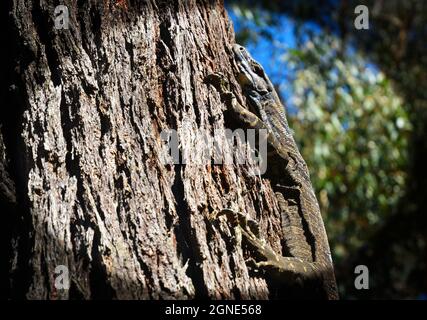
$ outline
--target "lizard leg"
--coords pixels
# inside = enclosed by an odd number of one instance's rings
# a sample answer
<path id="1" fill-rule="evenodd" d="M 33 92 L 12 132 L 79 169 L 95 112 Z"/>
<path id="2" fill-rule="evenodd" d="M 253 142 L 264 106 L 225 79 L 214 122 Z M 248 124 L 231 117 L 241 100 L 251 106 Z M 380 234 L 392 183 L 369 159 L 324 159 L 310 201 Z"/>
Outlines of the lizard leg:
<path id="1" fill-rule="evenodd" d="M 266 260 L 264 261 L 255 262 L 255 266 L 260 270 L 264 270 L 274 276 L 278 279 L 282 279 L 286 281 L 290 279 L 311 280 L 318 280 L 322 278 L 322 275 L 326 270 L 320 263 L 316 262 L 310 262 L 304 261 L 298 258 L 292 257 L 280 257 L 279 261 Z"/>
<path id="2" fill-rule="evenodd" d="M 264 241 L 258 237 L 257 237 L 251 232 L 242 228 L 242 234 L 254 248 L 261 259 L 266 259 L 255 263 L 256 267 L 275 273 L 281 274 L 295 275 L 305 279 L 314 278 L 319 278 L 323 269 L 322 265 L 317 262 L 305 261 L 298 257 L 284 257 L 277 253 Z"/>
<path id="3" fill-rule="evenodd" d="M 252 261 L 252 263 L 257 268 L 268 272 L 278 276 L 279 279 L 282 276 L 287 279 L 297 278 L 308 279 L 320 279 L 325 268 L 321 263 L 317 262 L 305 261 L 298 257 L 284 257 L 277 253 L 260 237 L 258 225 L 255 221 L 249 218 L 245 215 L 239 212 L 229 209 L 225 209 L 214 215 L 217 217 L 224 215 L 226 216 L 228 221 L 235 227 L 240 229 L 242 235 L 250 244 L 252 246 L 258 257 L 262 261 Z"/>
<path id="4" fill-rule="evenodd" d="M 276 150 L 280 150 L 280 144 L 276 137 L 272 134 L 270 129 L 266 125 L 256 114 L 250 111 L 246 108 L 238 101 L 236 97 L 230 90 L 230 85 L 223 75 L 219 73 L 214 73 L 206 76 L 206 81 L 215 87 L 218 92 L 220 93 L 221 99 L 227 107 L 238 119 L 241 122 L 247 127 L 254 129 L 262 130 L 266 130 L 267 134 L 267 140 Z"/>

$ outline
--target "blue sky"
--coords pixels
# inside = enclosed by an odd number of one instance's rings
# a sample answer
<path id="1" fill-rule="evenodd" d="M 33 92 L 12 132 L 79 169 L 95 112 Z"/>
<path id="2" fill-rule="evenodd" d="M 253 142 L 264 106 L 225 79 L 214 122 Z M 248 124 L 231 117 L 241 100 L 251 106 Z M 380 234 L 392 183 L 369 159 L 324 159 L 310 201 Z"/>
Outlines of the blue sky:
<path id="1" fill-rule="evenodd" d="M 238 33 L 243 27 L 248 27 L 254 30 L 259 30 L 263 29 L 268 31 L 270 34 L 275 35 L 273 41 L 277 41 L 283 44 L 290 48 L 295 48 L 295 41 L 294 30 L 295 24 L 291 19 L 285 16 L 281 16 L 279 20 L 279 25 L 273 27 L 269 26 L 261 27 L 257 26 L 255 22 L 248 20 L 242 24 L 240 19 L 236 16 L 232 10 L 229 10 L 229 15 L 233 22 L 236 33 Z M 274 82 L 274 78 L 278 76 L 278 70 L 277 69 L 278 65 L 272 57 L 278 53 L 276 48 L 269 39 L 263 37 L 259 37 L 257 42 L 251 42 L 244 44 L 254 58 L 256 60 L 261 63 L 261 64 Z"/>
<path id="2" fill-rule="evenodd" d="M 289 112 L 295 111 L 295 107 L 292 103 L 292 98 L 291 83 L 293 74 L 292 70 L 288 68 L 285 62 L 281 59 L 281 55 L 289 49 L 298 49 L 298 45 L 297 41 L 304 41 L 309 40 L 309 36 L 308 31 L 312 34 L 321 34 L 323 31 L 321 27 L 315 23 L 309 22 L 299 23 L 299 27 L 303 26 L 303 31 L 300 35 L 299 39 L 296 38 L 296 32 L 297 24 L 289 15 L 269 13 L 270 17 L 272 16 L 276 23 L 271 25 L 263 25 L 261 26 L 255 23 L 256 18 L 251 19 L 243 17 L 238 17 L 231 7 L 227 7 L 229 15 L 233 22 L 236 34 L 246 28 L 254 31 L 255 35 L 262 35 L 257 37 L 256 41 L 249 41 L 243 44 L 249 51 L 255 60 L 261 64 L 274 84 L 280 84 L 280 93 L 282 98 L 288 107 Z M 265 21 L 269 20 L 268 14 L 261 9 L 257 9 L 257 13 L 260 17 L 261 24 Z M 366 67 L 375 73 L 379 72 L 377 66 L 369 61 L 365 61 Z M 345 48 L 349 56 L 356 54 L 356 48 L 349 45 Z M 262 36 L 264 30 L 272 37 L 270 38 Z"/>
<path id="3" fill-rule="evenodd" d="M 255 31 L 256 34 L 262 34 L 266 31 L 268 34 L 273 35 L 271 39 L 264 36 L 259 36 L 256 41 L 249 41 L 243 44 L 251 54 L 263 67 L 269 77 L 274 84 L 280 84 L 280 95 L 287 105 L 290 112 L 292 112 L 294 107 L 291 101 L 292 93 L 290 89 L 291 84 L 292 72 L 281 59 L 281 55 L 289 49 L 293 49 L 297 48 L 297 40 L 295 34 L 296 22 L 291 18 L 282 14 L 272 14 L 276 22 L 273 26 L 269 25 L 258 26 L 254 20 L 238 17 L 231 8 L 228 8 L 229 15 L 232 20 L 236 34 L 246 28 Z M 309 30 L 314 33 L 321 33 L 321 28 L 315 23 L 308 22 L 304 24 L 305 30 Z M 259 8 L 256 13 L 263 15 L 263 11 Z"/>

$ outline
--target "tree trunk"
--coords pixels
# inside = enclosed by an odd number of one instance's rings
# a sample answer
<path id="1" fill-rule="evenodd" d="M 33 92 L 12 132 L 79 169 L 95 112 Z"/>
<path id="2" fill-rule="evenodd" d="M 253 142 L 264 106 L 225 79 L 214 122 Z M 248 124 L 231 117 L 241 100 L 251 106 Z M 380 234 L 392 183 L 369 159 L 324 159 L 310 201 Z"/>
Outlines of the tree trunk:
<path id="1" fill-rule="evenodd" d="M 55 29 L 55 7 L 60 1 L 30 0 L 8 0 L 4 6 L 9 14 L 6 44 L 10 54 L 3 67 L 9 83 L 5 92 L 8 112 L 2 109 L 0 142 L 1 210 L 7 212 L 7 222 L 0 231 L 8 240 L 2 242 L 8 259 L 3 259 L 1 279 L 8 289 L 2 293 L 7 297 L 38 299 L 181 299 L 196 298 L 266 299 L 272 296 L 264 279 L 250 274 L 245 263 L 245 252 L 241 249 L 234 250 L 229 240 L 232 234 L 225 221 L 213 226 L 207 218 L 211 211 L 221 209 L 231 202 L 260 222 L 262 232 L 275 250 L 281 251 L 280 218 L 276 199 L 267 180 L 251 174 L 251 166 L 192 165 L 190 149 L 196 130 L 214 131 L 225 128 L 224 106 L 217 92 L 203 81 L 208 74 L 219 71 L 235 81 L 232 71 L 229 46 L 234 42 L 234 34 L 222 2 L 218 0 L 158 1 L 109 0 L 61 1 L 69 10 L 69 29 Z M 162 159 L 164 144 L 161 138 L 161 130 L 190 128 L 188 136 L 181 140 L 180 147 L 187 164 L 165 165 Z M 69 269 L 70 289 L 62 290 L 57 288 L 58 265 Z"/>

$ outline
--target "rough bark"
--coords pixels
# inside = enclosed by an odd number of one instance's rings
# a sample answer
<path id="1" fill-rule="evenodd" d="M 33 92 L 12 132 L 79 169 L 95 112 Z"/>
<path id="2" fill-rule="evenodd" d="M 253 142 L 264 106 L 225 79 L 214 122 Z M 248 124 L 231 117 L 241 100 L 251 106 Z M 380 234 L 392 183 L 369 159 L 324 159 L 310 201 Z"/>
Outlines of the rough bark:
<path id="1" fill-rule="evenodd" d="M 277 202 L 267 180 L 251 175 L 251 166 L 190 165 L 164 165 L 161 160 L 163 144 L 159 133 L 164 129 L 190 128 L 212 131 L 225 127 L 224 107 L 217 92 L 203 82 L 210 72 L 219 71 L 232 77 L 229 47 L 234 40 L 234 35 L 222 1 L 70 1 L 63 1 L 70 13 L 70 30 L 54 30 L 53 13 L 58 1 L 30 0 L 11 0 L 7 3 L 9 15 L 7 44 L 11 53 L 6 72 L 8 81 L 7 100 L 11 113 L 2 112 L 0 121 L 11 166 L 0 165 L 0 173 L 7 171 L 16 186 L 17 205 L 12 205 L 10 218 L 2 231 L 8 231 L 7 272 L 1 275 L 3 281 L 9 283 L 7 296 L 15 298 L 46 299 L 111 298 L 123 299 L 230 298 L 267 299 L 272 296 L 264 279 L 250 274 L 245 263 L 247 252 L 233 249 L 229 239 L 232 233 L 225 222 L 213 227 L 206 217 L 212 210 L 224 208 L 231 201 L 260 222 L 263 233 L 274 248 L 279 251 L 281 234 Z M 55 290 L 55 267 L 65 264 L 70 270 L 71 290 Z M 194 137 L 190 132 L 181 148 L 187 148 Z M 0 138 L 0 160 L 4 159 L 2 142 Z"/>

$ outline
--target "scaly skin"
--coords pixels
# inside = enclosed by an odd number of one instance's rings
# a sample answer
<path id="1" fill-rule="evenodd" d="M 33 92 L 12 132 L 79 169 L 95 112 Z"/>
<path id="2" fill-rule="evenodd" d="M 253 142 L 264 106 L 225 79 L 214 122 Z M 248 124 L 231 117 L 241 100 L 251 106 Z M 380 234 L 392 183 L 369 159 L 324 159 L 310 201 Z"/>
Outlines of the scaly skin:
<path id="1" fill-rule="evenodd" d="M 338 295 L 329 246 L 326 233 L 318 204 L 310 181 L 308 169 L 304 160 L 299 152 L 286 119 L 285 110 L 271 82 L 258 62 L 256 62 L 242 46 L 235 44 L 233 49 L 237 78 L 246 99 L 247 107 L 242 104 L 230 90 L 230 86 L 227 80 L 220 74 L 213 74 L 208 76 L 207 81 L 214 86 L 220 94 L 223 102 L 246 127 L 256 129 L 266 129 L 268 133 L 267 137 L 268 143 L 273 151 L 268 156 L 266 177 L 269 178 L 274 189 L 282 217 L 282 231 L 289 257 L 284 257 L 274 252 L 260 237 L 255 222 L 244 215 L 230 209 L 225 209 L 216 215 L 226 215 L 263 260 L 255 263 L 256 267 L 266 270 L 276 278 L 288 281 L 295 279 L 304 281 L 314 279 L 321 284 L 323 293 L 320 297 L 325 297 L 329 299 L 337 299 Z"/>
<path id="2" fill-rule="evenodd" d="M 306 280 L 322 278 L 322 265 L 316 262 L 309 262 L 297 257 L 284 257 L 276 253 L 260 236 L 258 223 L 247 216 L 230 208 L 226 208 L 221 211 L 212 213 L 209 219 L 214 220 L 224 215 L 236 230 L 239 240 L 241 235 L 247 240 L 258 253 L 258 258 L 264 259 L 258 262 L 250 261 L 257 269 L 264 269 L 278 280 L 291 281 L 292 279 L 306 281 Z"/>

